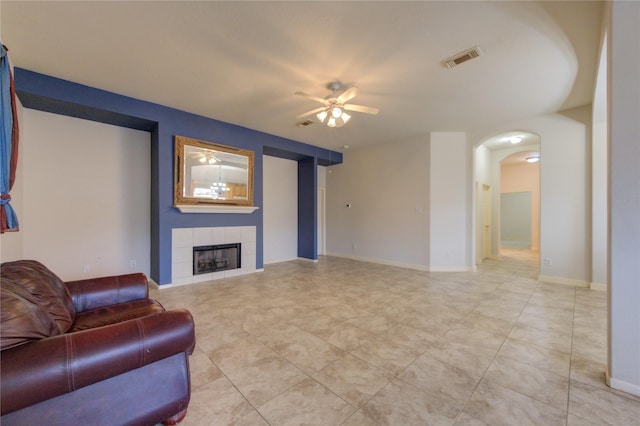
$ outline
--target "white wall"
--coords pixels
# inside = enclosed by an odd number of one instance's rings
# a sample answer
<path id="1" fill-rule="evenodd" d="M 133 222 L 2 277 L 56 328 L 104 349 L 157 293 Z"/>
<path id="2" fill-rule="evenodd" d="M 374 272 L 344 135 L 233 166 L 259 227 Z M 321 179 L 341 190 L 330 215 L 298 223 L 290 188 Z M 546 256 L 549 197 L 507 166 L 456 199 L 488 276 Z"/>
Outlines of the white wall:
<path id="1" fill-rule="evenodd" d="M 323 166 L 318 166 L 318 189 L 326 189 L 326 183 L 327 167 Z"/>
<path id="2" fill-rule="evenodd" d="M 263 234 L 264 264 L 297 259 L 298 218 L 298 162 L 269 156 L 263 156 Z"/>
<path id="3" fill-rule="evenodd" d="M 328 254 L 424 269 L 428 266 L 428 205 L 429 153 L 427 137 L 400 143 L 392 143 L 345 151 L 342 164 L 329 167 L 327 175 L 327 250 Z"/>
<path id="4" fill-rule="evenodd" d="M 591 267 L 590 258 L 590 203 L 587 198 L 588 184 L 587 164 L 590 160 L 585 139 L 585 126 L 577 122 L 559 117 L 554 117 L 551 124 L 555 127 L 553 134 L 541 135 L 541 163 L 540 167 L 542 199 L 541 204 L 541 257 L 543 261 L 540 267 L 541 278 L 553 281 L 564 278 L 576 284 L 585 285 L 590 282 Z M 550 259 L 551 265 L 544 265 L 544 259 Z"/>
<path id="5" fill-rule="evenodd" d="M 470 268 L 467 257 L 467 249 L 471 244 L 471 239 L 467 239 L 467 225 L 470 218 L 470 207 L 467 203 L 468 199 L 468 192 L 467 188 L 470 172 L 466 159 L 471 154 L 467 152 L 466 134 L 459 132 L 435 132 L 431 134 L 430 147 L 430 213 L 430 238 L 429 242 L 430 250 L 429 270 L 465 270 Z"/>
<path id="6" fill-rule="evenodd" d="M 491 185 L 491 162 L 490 164 L 491 156 L 491 151 L 483 145 L 477 147 L 475 151 L 475 179 L 481 184 Z"/>
<path id="7" fill-rule="evenodd" d="M 19 214 L 22 249 L 19 257 L 39 260 L 65 280 L 79 279 L 110 274 L 137 272 L 150 273 L 150 137 L 148 133 L 24 108 L 21 132 L 21 192 L 22 204 Z M 136 267 L 130 267 L 130 260 L 136 260 Z"/>
<path id="8" fill-rule="evenodd" d="M 592 287 L 603 289 L 607 287 L 608 277 L 607 251 L 608 229 L 608 207 L 607 203 L 608 197 L 607 185 L 608 181 L 608 150 L 607 69 L 607 45 L 605 36 L 602 47 L 593 104 L 592 156 L 592 270 L 591 283 Z"/>
<path id="9" fill-rule="evenodd" d="M 491 177 L 491 151 L 483 145 L 479 145 L 473 152 L 474 160 L 474 166 L 473 171 L 475 178 L 474 192 L 475 206 L 475 232 L 474 236 L 475 254 L 475 264 L 482 264 L 482 234 L 483 226 L 482 222 L 483 206 L 483 198 L 482 193 L 484 185 L 492 186 Z"/>
<path id="10" fill-rule="evenodd" d="M 640 396 L 640 296 L 640 207 L 640 98 L 640 86 L 637 78 L 640 72 L 640 3 L 616 1 L 610 3 L 611 13 L 608 51 L 609 77 L 609 170 L 610 174 L 609 191 L 609 260 L 609 334 L 608 381 L 612 387 Z"/>

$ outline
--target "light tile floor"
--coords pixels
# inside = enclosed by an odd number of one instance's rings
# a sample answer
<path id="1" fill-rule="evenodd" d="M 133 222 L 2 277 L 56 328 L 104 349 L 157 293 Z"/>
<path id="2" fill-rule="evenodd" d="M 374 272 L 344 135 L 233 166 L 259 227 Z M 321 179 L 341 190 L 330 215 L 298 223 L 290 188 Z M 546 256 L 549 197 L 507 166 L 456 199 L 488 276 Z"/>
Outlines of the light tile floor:
<path id="1" fill-rule="evenodd" d="M 197 348 L 190 358 L 192 393 L 188 414 L 182 425 L 486 425 L 549 425 L 640 425 L 640 398 L 608 388 L 604 382 L 606 355 L 606 293 L 537 281 L 537 255 L 525 250 L 509 249 L 500 261 L 487 261 L 474 273 L 431 273 L 331 257 L 321 257 L 318 263 L 296 261 L 267 265 L 262 273 L 151 292 L 168 309 L 184 307 L 192 312 L 196 324 Z"/>

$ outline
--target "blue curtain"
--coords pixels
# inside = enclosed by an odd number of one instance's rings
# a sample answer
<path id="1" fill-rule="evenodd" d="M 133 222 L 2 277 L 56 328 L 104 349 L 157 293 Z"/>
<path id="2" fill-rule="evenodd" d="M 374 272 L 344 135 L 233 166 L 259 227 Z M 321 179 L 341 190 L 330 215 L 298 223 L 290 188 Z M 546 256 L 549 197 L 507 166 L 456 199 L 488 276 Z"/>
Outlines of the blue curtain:
<path id="1" fill-rule="evenodd" d="M 10 204 L 11 198 L 9 194 L 15 178 L 15 171 L 17 163 L 18 143 L 18 125 L 15 98 L 15 90 L 9 64 L 9 60 L 6 47 L 0 43 L 1 62 L 0 67 L 0 89 L 1 101 L 0 118 L 1 124 L 0 133 L 0 233 L 18 230 L 18 221 L 15 212 Z"/>

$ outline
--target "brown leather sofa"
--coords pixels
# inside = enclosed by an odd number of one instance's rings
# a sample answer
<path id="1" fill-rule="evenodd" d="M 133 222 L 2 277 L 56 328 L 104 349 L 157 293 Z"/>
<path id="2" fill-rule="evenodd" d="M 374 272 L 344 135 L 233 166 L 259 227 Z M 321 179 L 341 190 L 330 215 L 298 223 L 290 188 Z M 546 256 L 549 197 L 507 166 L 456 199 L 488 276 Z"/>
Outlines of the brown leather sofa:
<path id="1" fill-rule="evenodd" d="M 194 321 L 187 310 L 166 311 L 158 302 L 148 298 L 148 281 L 143 273 L 68 282 L 64 282 L 44 266 L 36 261 L 22 260 L 0 264 L 1 286 L 0 363 L 1 424 L 5 426 L 42 424 L 53 425 L 153 425 L 158 423 L 175 424 L 184 418 L 190 397 L 190 379 L 188 358 L 195 347 Z"/>

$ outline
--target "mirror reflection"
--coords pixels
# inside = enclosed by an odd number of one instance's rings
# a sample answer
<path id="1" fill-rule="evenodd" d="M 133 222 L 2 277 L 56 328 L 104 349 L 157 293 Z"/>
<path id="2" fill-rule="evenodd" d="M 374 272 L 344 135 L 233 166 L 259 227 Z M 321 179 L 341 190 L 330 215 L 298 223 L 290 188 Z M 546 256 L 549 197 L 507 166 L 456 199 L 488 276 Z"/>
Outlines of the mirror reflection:
<path id="1" fill-rule="evenodd" d="M 176 140 L 176 195 L 175 204 L 198 204 L 202 203 L 244 205 L 252 205 L 253 201 L 252 183 L 253 179 L 253 152 L 178 136 Z"/>

